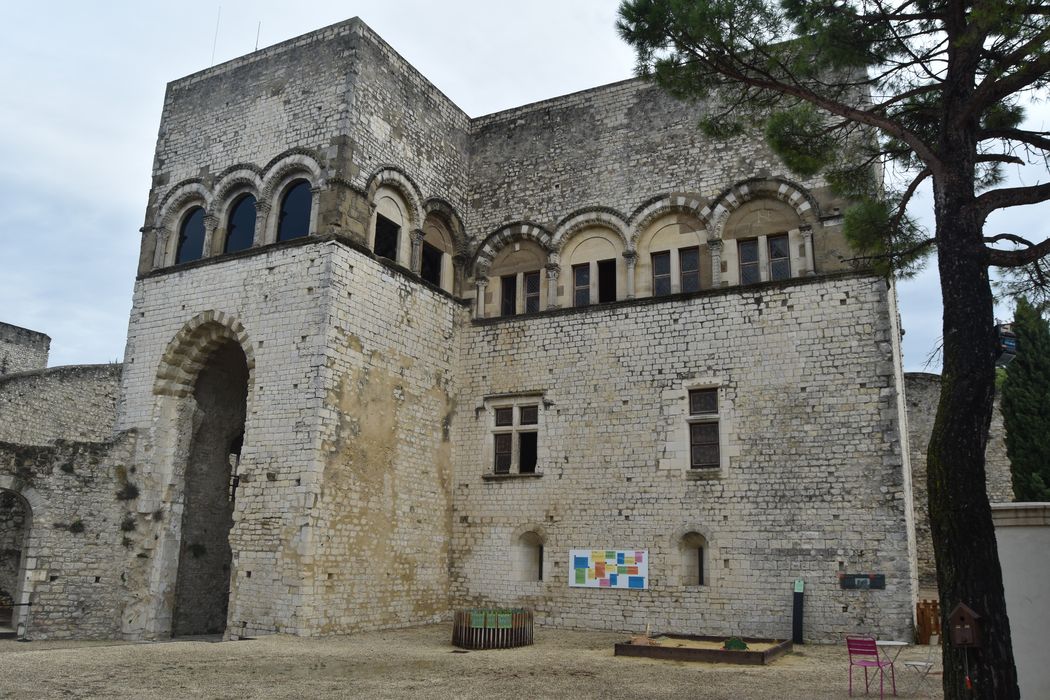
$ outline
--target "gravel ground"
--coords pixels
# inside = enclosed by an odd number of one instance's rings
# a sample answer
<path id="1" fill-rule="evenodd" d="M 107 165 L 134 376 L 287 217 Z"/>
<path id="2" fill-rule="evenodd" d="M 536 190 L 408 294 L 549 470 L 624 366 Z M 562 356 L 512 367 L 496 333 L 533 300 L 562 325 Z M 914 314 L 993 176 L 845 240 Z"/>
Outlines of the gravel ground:
<path id="1" fill-rule="evenodd" d="M 623 634 L 537 629 L 535 645 L 519 649 L 462 653 L 450 647 L 450 625 L 434 625 L 403 630 L 319 639 L 274 636 L 236 642 L 180 641 L 146 644 L 91 642 L 18 642 L 0 639 L 0 697 L 5 698 L 251 698 L 515 698 L 794 698 L 847 698 L 847 657 L 844 645 L 804 645 L 765 668 L 613 657 L 613 643 L 627 639 Z M 899 662 L 925 658 L 926 647 L 908 647 L 898 660 L 898 697 L 941 698 L 939 676 L 926 683 L 922 693 L 912 691 L 917 676 Z"/>

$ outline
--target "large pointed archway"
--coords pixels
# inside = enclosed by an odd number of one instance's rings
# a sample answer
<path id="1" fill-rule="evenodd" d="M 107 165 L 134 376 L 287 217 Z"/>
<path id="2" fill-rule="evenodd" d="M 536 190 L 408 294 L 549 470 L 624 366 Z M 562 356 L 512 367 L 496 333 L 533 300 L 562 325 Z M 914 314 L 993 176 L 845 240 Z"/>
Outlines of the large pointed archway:
<path id="1" fill-rule="evenodd" d="M 14 636 L 26 612 L 25 573 L 29 536 L 32 525 L 32 511 L 27 501 L 15 491 L 0 488 L 0 636 Z"/>

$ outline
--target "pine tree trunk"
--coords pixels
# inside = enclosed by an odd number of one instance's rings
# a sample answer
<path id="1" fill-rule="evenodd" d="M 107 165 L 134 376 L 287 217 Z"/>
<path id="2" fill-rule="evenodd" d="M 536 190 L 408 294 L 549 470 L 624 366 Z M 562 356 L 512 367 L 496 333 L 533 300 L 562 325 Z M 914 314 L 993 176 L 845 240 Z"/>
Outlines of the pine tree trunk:
<path id="1" fill-rule="evenodd" d="M 983 247 L 981 218 L 973 212 L 973 179 L 962 172 L 956 177 L 935 178 L 935 208 L 938 242 L 938 261 L 943 299 L 943 376 L 938 410 L 928 450 L 929 515 L 936 562 L 942 617 L 945 698 L 1019 698 L 1017 682 L 995 534 L 986 490 L 985 453 L 994 398 L 996 343 L 992 297 Z M 968 649 L 952 647 L 947 615 L 961 601 L 981 615 L 980 646 Z"/>

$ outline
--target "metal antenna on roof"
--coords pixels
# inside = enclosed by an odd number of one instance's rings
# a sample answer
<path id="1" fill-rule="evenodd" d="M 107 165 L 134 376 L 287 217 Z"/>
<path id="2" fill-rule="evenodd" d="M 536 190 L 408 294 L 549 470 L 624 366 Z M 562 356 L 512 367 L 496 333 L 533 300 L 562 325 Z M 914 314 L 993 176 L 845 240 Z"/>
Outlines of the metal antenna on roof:
<path id="1" fill-rule="evenodd" d="M 219 29 L 219 24 L 221 17 L 221 5 L 218 5 L 218 11 L 216 25 L 213 43 L 213 49 L 211 59 L 211 65 L 214 65 L 215 57 L 215 53 L 217 44 L 217 40 Z"/>
<path id="2" fill-rule="evenodd" d="M 261 21 L 259 21 L 257 28 L 257 34 L 256 39 L 255 46 L 254 50 L 257 51 L 258 49 L 259 41 L 259 37 L 261 30 Z"/>

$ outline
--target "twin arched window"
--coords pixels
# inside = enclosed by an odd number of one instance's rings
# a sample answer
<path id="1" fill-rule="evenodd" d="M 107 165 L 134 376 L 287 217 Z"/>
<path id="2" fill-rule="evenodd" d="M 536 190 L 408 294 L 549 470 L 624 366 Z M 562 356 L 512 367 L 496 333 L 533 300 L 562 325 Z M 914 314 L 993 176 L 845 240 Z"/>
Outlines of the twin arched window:
<path id="1" fill-rule="evenodd" d="M 310 183 L 304 179 L 300 179 L 293 182 L 286 191 L 281 201 L 277 229 L 277 242 L 305 236 L 309 233 L 312 201 L 312 195 Z"/>

